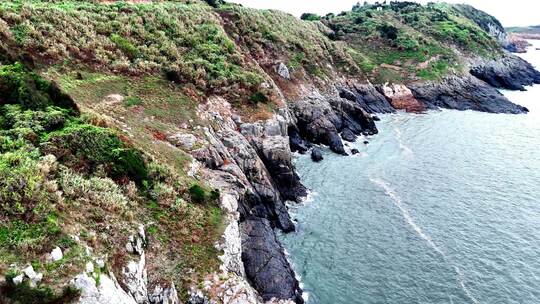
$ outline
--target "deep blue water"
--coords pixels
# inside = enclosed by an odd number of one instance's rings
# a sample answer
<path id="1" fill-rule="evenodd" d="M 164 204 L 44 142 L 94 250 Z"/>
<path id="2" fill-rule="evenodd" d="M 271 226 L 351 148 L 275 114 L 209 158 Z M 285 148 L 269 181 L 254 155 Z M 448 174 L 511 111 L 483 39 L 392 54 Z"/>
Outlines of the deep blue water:
<path id="1" fill-rule="evenodd" d="M 429 303 L 540 304 L 540 85 L 523 92 L 503 92 L 513 101 L 529 108 L 531 112 L 526 115 L 509 115 L 445 110 L 430 112 L 426 115 L 403 114 L 385 115 L 378 124 L 380 134 L 369 138 L 370 145 L 363 145 L 362 140 L 350 146 L 359 148 L 362 154 L 352 157 L 341 157 L 326 150 L 323 163 L 312 163 L 308 156 L 297 156 L 296 165 L 303 182 L 313 191 L 312 199 L 301 206 L 292 207 L 292 214 L 298 222 L 298 232 L 281 237 L 311 303 L 331 304 L 346 303 Z M 523 57 L 540 68 L 540 51 L 533 49 Z"/>

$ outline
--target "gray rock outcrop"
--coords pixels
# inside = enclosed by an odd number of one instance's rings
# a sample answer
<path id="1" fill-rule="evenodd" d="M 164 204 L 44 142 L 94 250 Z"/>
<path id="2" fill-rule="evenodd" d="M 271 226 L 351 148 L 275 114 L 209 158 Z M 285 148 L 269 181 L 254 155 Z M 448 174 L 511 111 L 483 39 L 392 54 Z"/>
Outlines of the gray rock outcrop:
<path id="1" fill-rule="evenodd" d="M 447 76 L 444 80 L 419 83 L 408 85 L 416 99 L 423 103 L 429 109 L 443 108 L 461 110 L 471 110 L 494 113 L 509 113 L 516 114 L 528 112 L 527 109 L 511 102 L 495 88 L 472 76 Z"/>
<path id="2" fill-rule="evenodd" d="M 277 240 L 269 222 L 266 219 L 253 217 L 248 219 L 241 223 L 243 251 L 243 259 L 248 277 L 253 286 L 257 289 L 264 300 L 269 302 L 272 298 L 283 299 L 292 299 L 298 303 L 303 303 L 299 284 L 283 253 L 283 249 Z"/>

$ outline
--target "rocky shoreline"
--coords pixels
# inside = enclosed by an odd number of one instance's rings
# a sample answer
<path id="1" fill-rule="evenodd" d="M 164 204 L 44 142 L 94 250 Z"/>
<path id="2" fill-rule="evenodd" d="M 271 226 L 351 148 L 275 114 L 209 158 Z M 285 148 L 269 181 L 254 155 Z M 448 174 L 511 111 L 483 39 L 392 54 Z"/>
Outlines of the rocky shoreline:
<path id="1" fill-rule="evenodd" d="M 314 145 L 326 145 L 336 154 L 347 155 L 343 141 L 355 141 L 358 136 L 378 134 L 375 122 L 377 113 L 392 113 L 398 110 L 418 112 L 440 108 L 514 114 L 527 113 L 527 109 L 509 101 L 497 89 L 523 90 L 525 85 L 540 84 L 540 73 L 525 61 L 507 53 L 500 61 L 479 61 L 471 67 L 471 75 L 450 75 L 440 81 L 416 83 L 405 85 L 335 85 L 330 93 L 324 93 L 314 90 L 280 110 L 270 119 L 253 123 L 243 123 L 240 117 L 235 114 L 228 102 L 220 98 L 213 98 L 199 111 L 203 117 L 215 121 L 212 128 L 206 130 L 207 142 L 203 147 L 193 152 L 194 157 L 205 165 L 211 184 L 222 190 L 222 197 L 231 214 L 231 225 L 238 225 L 225 234 L 229 243 L 236 243 L 237 251 L 225 259 L 228 270 L 246 278 L 265 302 L 284 300 L 303 303 L 302 290 L 282 247 L 276 237 L 274 229 L 278 229 L 286 233 L 296 229 L 285 205 L 286 201 L 300 202 L 307 192 L 296 173 L 292 161 L 292 152 L 307 153 Z"/>

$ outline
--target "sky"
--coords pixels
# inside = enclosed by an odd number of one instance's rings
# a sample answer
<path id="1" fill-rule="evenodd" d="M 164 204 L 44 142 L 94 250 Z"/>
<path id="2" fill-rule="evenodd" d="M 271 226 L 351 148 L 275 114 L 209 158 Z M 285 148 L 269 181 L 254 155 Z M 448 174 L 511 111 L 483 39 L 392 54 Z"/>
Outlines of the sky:
<path id="1" fill-rule="evenodd" d="M 443 2 L 458 3 L 466 3 L 491 14 L 498 18 L 504 26 L 515 26 L 540 25 L 540 0 L 534 0 L 447 0 Z M 350 10 L 354 4 L 359 0 L 229 0 L 229 2 L 241 3 L 245 6 L 264 9 L 277 9 L 291 13 L 298 16 L 305 12 L 311 12 L 323 15 L 330 12 L 338 13 L 345 10 Z M 429 2 L 420 0 L 415 2 Z M 430 2 L 438 2 L 433 0 Z"/>

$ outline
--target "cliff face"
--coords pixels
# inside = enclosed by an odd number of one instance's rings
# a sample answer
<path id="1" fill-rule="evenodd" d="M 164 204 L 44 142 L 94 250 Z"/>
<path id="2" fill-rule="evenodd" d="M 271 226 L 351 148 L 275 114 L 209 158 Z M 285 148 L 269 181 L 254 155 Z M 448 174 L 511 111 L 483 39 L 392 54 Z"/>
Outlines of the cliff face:
<path id="1" fill-rule="evenodd" d="M 504 30 L 495 18 L 468 7 L 434 4 L 426 6 L 405 2 L 354 7 L 352 11 L 305 22 L 283 12 L 254 10 L 230 4 L 190 0 L 173 2 L 107 3 L 46 1 L 0 3 L 0 103 L 1 198 L 9 202 L 0 211 L 0 271 L 5 278 L 1 300 L 14 301 L 29 290 L 33 298 L 68 298 L 84 303 L 206 303 L 211 300 L 227 303 L 303 302 L 301 288 L 274 231 L 292 232 L 296 227 L 287 210 L 287 203 L 299 203 L 307 193 L 293 167 L 292 152 L 306 153 L 315 145 L 324 145 L 340 155 L 349 155 L 346 143 L 361 135 L 377 135 L 375 114 L 399 111 L 420 112 L 441 108 L 520 114 L 528 111 L 505 98 L 496 88 L 519 90 L 540 81 L 540 73 L 524 61 L 500 48 Z M 16 240 L 2 236 L 14 228 L 21 237 Z M 31 210 L 40 196 L 44 202 L 34 214 Z M 64 256 L 52 262 L 57 245 Z M 62 289 L 70 284 L 80 289 L 79 293 Z M 34 183 L 16 182 L 35 175 Z M 45 223 L 50 229 L 35 229 Z M 27 248 L 24 255 L 14 254 Z"/>

